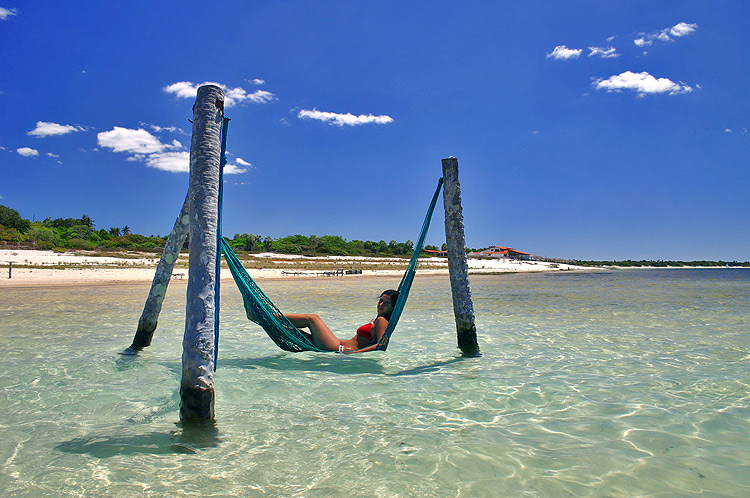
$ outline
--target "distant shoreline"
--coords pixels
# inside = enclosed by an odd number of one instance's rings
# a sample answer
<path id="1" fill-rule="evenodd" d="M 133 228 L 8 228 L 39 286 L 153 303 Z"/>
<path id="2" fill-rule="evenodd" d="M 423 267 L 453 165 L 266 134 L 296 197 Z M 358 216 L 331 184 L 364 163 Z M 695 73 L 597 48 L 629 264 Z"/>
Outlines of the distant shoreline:
<path id="1" fill-rule="evenodd" d="M 0 288 L 40 287 L 86 285 L 151 283 L 160 257 L 149 253 L 128 254 L 129 257 L 99 256 L 84 252 L 72 252 L 58 253 L 49 251 L 1 249 L 0 254 Z M 251 277 L 257 280 L 272 279 L 329 278 L 400 277 L 409 261 L 402 258 L 385 258 L 358 256 L 320 256 L 312 258 L 287 254 L 261 253 L 247 256 L 243 260 Z M 511 261 L 496 259 L 472 259 L 468 260 L 470 274 L 491 274 L 537 272 L 555 272 L 576 270 L 587 271 L 597 269 L 565 264 L 528 261 Z M 427 257 L 420 260 L 419 275 L 448 275 L 447 259 L 443 257 Z M 172 274 L 174 282 L 188 281 L 187 254 L 183 253 L 178 260 Z M 231 278 L 230 272 L 223 267 L 222 280 Z M 347 274 L 346 270 L 356 270 L 357 274 Z"/>

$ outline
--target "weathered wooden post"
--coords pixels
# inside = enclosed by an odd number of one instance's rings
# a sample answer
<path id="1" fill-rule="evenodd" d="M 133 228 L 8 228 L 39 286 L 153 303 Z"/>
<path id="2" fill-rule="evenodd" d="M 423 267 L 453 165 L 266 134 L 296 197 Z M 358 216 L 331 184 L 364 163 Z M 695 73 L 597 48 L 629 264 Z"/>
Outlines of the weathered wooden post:
<path id="1" fill-rule="evenodd" d="M 189 222 L 190 239 L 189 248 L 189 275 L 186 299 L 186 318 L 183 342 L 180 418 L 184 421 L 213 419 L 215 395 L 213 381 L 214 370 L 215 272 L 216 265 L 219 183 L 219 172 L 221 156 L 221 128 L 223 120 L 224 92 L 219 86 L 205 85 L 198 89 L 196 102 L 193 108 L 194 115 L 190 159 Z"/>
<path id="2" fill-rule="evenodd" d="M 134 354 L 145 347 L 150 346 L 157 324 L 163 301 L 171 278 L 174 265 L 179 257 L 180 251 L 187 237 L 189 229 L 189 191 L 165 245 L 164 249 L 153 279 L 151 289 L 138 323 L 138 327 L 131 345 L 122 354 Z"/>
<path id="3" fill-rule="evenodd" d="M 448 251 L 449 272 L 450 278 L 458 344 L 464 356 L 475 356 L 479 355 L 474 312 L 469 282 L 463 216 L 462 211 L 460 187 L 458 176 L 458 160 L 452 156 L 442 160 L 442 164 L 444 183 L 443 195 L 445 214 L 445 223 L 446 243 Z"/>

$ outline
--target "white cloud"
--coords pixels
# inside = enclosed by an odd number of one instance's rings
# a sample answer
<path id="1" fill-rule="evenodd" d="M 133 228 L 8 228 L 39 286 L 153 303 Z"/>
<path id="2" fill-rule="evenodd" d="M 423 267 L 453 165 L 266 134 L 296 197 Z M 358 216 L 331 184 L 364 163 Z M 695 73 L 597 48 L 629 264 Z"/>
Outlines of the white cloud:
<path id="1" fill-rule="evenodd" d="M 598 56 L 602 58 L 615 58 L 620 56 L 620 54 L 616 53 L 616 49 L 612 46 L 604 47 L 592 47 L 587 47 L 591 52 L 587 55 L 590 57 L 594 56 Z"/>
<path id="2" fill-rule="evenodd" d="M 190 159 L 188 151 L 180 151 L 178 152 L 159 152 L 150 154 L 144 158 L 147 166 L 165 171 L 179 173 L 185 173 L 189 172 Z"/>
<path id="3" fill-rule="evenodd" d="M 180 142 L 174 141 L 171 146 L 163 143 L 156 137 L 147 131 L 141 128 L 134 130 L 115 126 L 112 130 L 105 132 L 98 133 L 97 137 L 99 146 L 111 148 L 115 152 L 128 152 L 136 154 L 148 154 L 161 152 L 167 149 L 181 147 Z"/>
<path id="4" fill-rule="evenodd" d="M 332 125 L 343 126 L 354 126 L 373 123 L 380 124 L 387 124 L 395 121 L 389 116 L 385 115 L 375 116 L 371 114 L 365 115 L 364 114 L 356 116 L 350 113 L 344 114 L 314 110 L 301 110 L 298 114 L 298 119 L 309 119 L 318 120 L 323 122 L 327 122 Z"/>
<path id="5" fill-rule="evenodd" d="M 692 88 L 687 85 L 673 82 L 667 78 L 656 78 L 647 72 L 635 73 L 630 71 L 626 71 L 620 74 L 612 76 L 606 80 L 601 78 L 593 81 L 597 89 L 603 89 L 609 92 L 625 90 L 633 90 L 640 96 L 644 96 L 647 94 L 658 94 L 667 93 L 672 95 L 691 92 Z"/>
<path id="6" fill-rule="evenodd" d="M 162 89 L 167 93 L 171 93 L 180 98 L 196 98 L 198 87 L 206 85 L 216 85 L 223 89 L 225 93 L 225 107 L 230 107 L 238 103 L 246 102 L 259 103 L 267 103 L 275 99 L 274 93 L 262 90 L 257 90 L 253 93 L 249 93 L 241 87 L 230 88 L 219 83 L 211 82 L 205 82 L 201 84 L 193 84 L 192 82 L 182 81 L 167 86 Z"/>
<path id="7" fill-rule="evenodd" d="M 40 153 L 36 150 L 28 147 L 22 147 L 17 149 L 17 153 L 25 157 L 31 157 L 36 156 Z"/>
<path id="8" fill-rule="evenodd" d="M 685 36 L 693 32 L 698 28 L 698 24 L 690 24 L 683 22 L 681 22 L 669 29 L 669 34 L 674 37 L 680 37 Z"/>
<path id="9" fill-rule="evenodd" d="M 655 39 L 666 42 L 674 41 L 673 38 L 678 38 L 686 36 L 694 32 L 698 28 L 698 24 L 693 24 L 681 22 L 671 27 L 656 32 L 650 33 L 641 33 L 639 38 L 634 39 L 634 44 L 640 47 L 651 45 Z"/>
<path id="10" fill-rule="evenodd" d="M 49 152 L 48 151 L 47 156 L 55 158 L 59 158 L 60 156 L 56 154 Z"/>
<path id="11" fill-rule="evenodd" d="M 17 14 L 17 9 L 13 8 L 14 9 L 9 9 L 2 7 L 0 7 L 0 20 L 5 20 L 9 18 L 7 17 L 16 16 Z"/>
<path id="12" fill-rule="evenodd" d="M 85 129 L 79 126 L 63 125 L 51 122 L 37 121 L 35 129 L 27 133 L 28 135 L 40 137 L 44 137 L 58 135 L 62 135 L 73 132 L 84 131 Z"/>
<path id="13" fill-rule="evenodd" d="M 255 78 L 256 79 L 248 80 L 251 84 L 256 85 L 261 85 L 265 84 L 265 80 L 261 79 Z"/>
<path id="14" fill-rule="evenodd" d="M 224 174 L 238 174 L 247 172 L 247 169 L 232 163 L 227 163 L 224 167 Z"/>
<path id="15" fill-rule="evenodd" d="M 115 152 L 124 152 L 132 154 L 125 161 L 138 162 L 144 162 L 149 167 L 165 171 L 177 173 L 189 173 L 190 161 L 190 155 L 188 151 L 173 150 L 184 147 L 179 141 L 173 140 L 171 144 L 166 144 L 147 131 L 141 128 L 135 130 L 115 126 L 112 130 L 97 135 L 99 145 L 111 149 Z M 243 173 L 248 170 L 236 165 L 227 164 L 224 170 L 225 174 Z"/>
<path id="16" fill-rule="evenodd" d="M 582 54 L 582 49 L 571 49 L 564 45 L 560 45 L 555 47 L 555 48 L 551 53 L 547 54 L 547 58 L 553 58 L 557 60 L 565 60 L 578 57 Z"/>
<path id="17" fill-rule="evenodd" d="M 239 157 L 238 156 L 235 160 L 236 163 L 242 166 L 252 167 L 251 166 L 253 165 Z"/>
<path id="18" fill-rule="evenodd" d="M 189 173 L 190 163 L 190 154 L 186 151 L 180 151 L 178 152 L 162 152 L 150 154 L 139 158 L 133 158 L 144 160 L 147 166 L 165 171 L 177 173 Z M 224 166 L 224 174 L 237 174 L 246 172 L 248 170 L 234 164 L 229 163 Z"/>

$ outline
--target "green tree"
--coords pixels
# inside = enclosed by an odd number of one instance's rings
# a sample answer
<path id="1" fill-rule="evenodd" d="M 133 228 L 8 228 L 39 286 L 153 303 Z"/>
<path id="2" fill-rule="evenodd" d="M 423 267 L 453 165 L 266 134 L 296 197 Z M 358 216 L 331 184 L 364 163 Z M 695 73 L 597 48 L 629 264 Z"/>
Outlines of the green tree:
<path id="1" fill-rule="evenodd" d="M 321 237 L 323 244 L 319 251 L 329 254 L 340 256 L 349 255 L 348 244 L 345 239 L 339 236 L 326 235 Z"/>
<path id="2" fill-rule="evenodd" d="M 88 225 L 83 224 L 79 224 L 70 228 L 68 233 L 70 238 L 84 239 L 88 239 L 94 231 L 92 227 Z"/>
<path id="3" fill-rule="evenodd" d="M 247 234 L 246 244 L 244 250 L 249 251 L 255 251 L 260 249 L 259 245 L 261 244 L 262 239 L 261 235 Z"/>
<path id="4" fill-rule="evenodd" d="M 81 224 L 82 224 L 91 228 L 95 227 L 94 226 L 94 223 L 92 218 L 85 214 L 83 214 L 81 218 Z"/>
<path id="5" fill-rule="evenodd" d="M 30 239 L 31 239 L 38 243 L 43 242 L 47 243 L 46 245 L 53 247 L 61 245 L 62 239 L 59 234 L 58 231 L 41 223 L 33 223 L 28 233 Z"/>
<path id="6" fill-rule="evenodd" d="M 273 240 L 274 239 L 267 235 L 263 241 L 264 246 L 264 250 L 268 252 L 272 251 L 273 247 Z"/>
<path id="7" fill-rule="evenodd" d="M 0 204 L 0 225 L 17 230 L 22 233 L 24 233 L 29 229 L 31 222 L 22 218 L 16 210 Z"/>
<path id="8" fill-rule="evenodd" d="M 319 248 L 323 246 L 324 242 L 315 235 L 310 235 L 308 239 L 309 241 L 308 247 L 312 253 L 313 256 L 316 256 L 316 253 Z"/>
<path id="9" fill-rule="evenodd" d="M 364 250 L 370 254 L 376 254 L 378 250 L 378 245 L 376 242 L 367 240 L 369 241 L 364 242 Z"/>
<path id="10" fill-rule="evenodd" d="M 21 242 L 25 236 L 19 232 L 19 231 L 13 228 L 7 227 L 1 224 L 0 225 L 0 241 L 16 242 Z"/>

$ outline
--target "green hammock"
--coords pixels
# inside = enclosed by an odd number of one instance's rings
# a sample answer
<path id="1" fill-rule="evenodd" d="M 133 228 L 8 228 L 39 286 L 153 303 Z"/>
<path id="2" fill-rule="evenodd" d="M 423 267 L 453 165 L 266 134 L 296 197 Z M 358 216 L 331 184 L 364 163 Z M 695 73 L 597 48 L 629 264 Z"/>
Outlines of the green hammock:
<path id="1" fill-rule="evenodd" d="M 295 327 L 271 301 L 249 275 L 227 242 L 221 237 L 221 249 L 235 282 L 240 290 L 248 317 L 253 316 L 255 321 L 264 329 L 269 336 L 281 349 L 292 352 L 309 351 L 326 351 L 315 346 L 307 335 Z M 410 289 L 416 273 L 416 269 L 439 193 L 444 180 L 440 178 L 425 218 L 409 264 L 398 288 L 399 295 L 385 333 L 377 344 L 362 349 L 347 352 L 362 352 L 376 350 L 386 350 L 392 333 L 396 326 L 409 294 Z"/>

